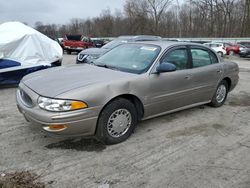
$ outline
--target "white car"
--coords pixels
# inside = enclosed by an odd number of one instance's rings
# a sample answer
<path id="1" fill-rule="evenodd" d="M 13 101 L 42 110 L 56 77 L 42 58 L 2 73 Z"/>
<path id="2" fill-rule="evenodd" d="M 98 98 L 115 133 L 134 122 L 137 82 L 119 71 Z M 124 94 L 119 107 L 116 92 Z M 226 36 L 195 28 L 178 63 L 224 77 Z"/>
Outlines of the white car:
<path id="1" fill-rule="evenodd" d="M 222 56 L 226 55 L 227 51 L 226 53 L 226 48 L 225 48 L 223 43 L 204 43 L 204 45 L 209 47 L 215 51 L 220 55 L 218 56 L 224 57 Z"/>

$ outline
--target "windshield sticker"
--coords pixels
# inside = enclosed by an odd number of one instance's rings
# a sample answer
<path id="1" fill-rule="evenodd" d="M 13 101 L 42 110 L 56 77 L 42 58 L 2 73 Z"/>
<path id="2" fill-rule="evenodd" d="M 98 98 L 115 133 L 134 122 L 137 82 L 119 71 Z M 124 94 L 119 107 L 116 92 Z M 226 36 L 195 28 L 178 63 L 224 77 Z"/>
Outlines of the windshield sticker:
<path id="1" fill-rule="evenodd" d="M 133 68 L 137 68 L 139 66 L 135 65 L 132 65 Z"/>
<path id="2" fill-rule="evenodd" d="M 148 47 L 144 46 L 139 49 L 143 50 L 154 51 L 158 49 L 155 47 Z"/>

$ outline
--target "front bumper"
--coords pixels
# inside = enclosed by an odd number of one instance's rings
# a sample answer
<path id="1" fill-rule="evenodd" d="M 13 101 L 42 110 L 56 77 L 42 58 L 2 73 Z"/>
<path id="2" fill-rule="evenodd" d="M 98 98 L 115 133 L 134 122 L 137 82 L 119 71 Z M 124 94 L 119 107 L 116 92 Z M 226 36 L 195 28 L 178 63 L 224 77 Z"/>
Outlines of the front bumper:
<path id="1" fill-rule="evenodd" d="M 51 112 L 41 109 L 37 104 L 37 100 L 39 95 L 30 89 L 22 83 L 20 83 L 19 88 L 16 95 L 17 106 L 19 110 L 24 116 L 27 121 L 31 122 L 31 124 L 39 127 L 45 131 L 53 135 L 64 136 L 90 136 L 95 134 L 96 126 L 99 112 L 101 111 L 101 107 L 95 107 L 79 110 L 67 112 Z M 20 93 L 20 90 L 24 91 L 32 100 L 32 107 L 27 105 L 24 101 Z M 47 127 L 51 125 L 62 125 L 60 124 L 66 125 L 68 128 L 57 131 L 48 130 Z"/>

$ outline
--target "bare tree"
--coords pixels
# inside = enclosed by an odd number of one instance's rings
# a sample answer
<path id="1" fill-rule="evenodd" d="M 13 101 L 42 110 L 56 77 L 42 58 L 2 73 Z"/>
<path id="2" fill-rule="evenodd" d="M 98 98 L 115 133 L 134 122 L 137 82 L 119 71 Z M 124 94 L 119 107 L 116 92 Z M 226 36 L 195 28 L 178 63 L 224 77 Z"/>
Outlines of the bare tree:
<path id="1" fill-rule="evenodd" d="M 243 3 L 244 8 L 243 19 L 242 24 L 242 28 L 241 35 L 244 36 L 249 36 L 250 34 L 250 0 L 245 0 Z"/>
<path id="2" fill-rule="evenodd" d="M 147 13 L 148 9 L 147 4 L 145 4 L 145 0 L 136 0 L 138 1 L 131 0 L 127 0 L 125 5 L 124 6 L 124 11 L 129 23 L 129 26 L 130 34 L 135 34 L 145 32 L 147 32 L 147 25 L 149 20 L 148 17 Z"/>
<path id="3" fill-rule="evenodd" d="M 154 25 L 155 33 L 158 33 L 159 29 L 159 24 L 161 20 L 161 18 L 163 14 L 164 13 L 165 13 L 170 4 L 171 4 L 172 0 L 147 0 L 144 2 L 148 4 L 148 10 L 149 14 L 152 18 L 154 21 Z"/>
<path id="4" fill-rule="evenodd" d="M 124 7 L 123 12 L 117 10 L 113 15 L 109 9 L 105 9 L 98 17 L 86 19 L 81 19 L 77 18 L 71 19 L 69 23 L 64 25 L 46 24 L 46 25 L 41 22 L 37 22 L 34 27 L 46 35 L 63 36 L 66 34 L 82 34 L 88 36 L 94 36 L 107 37 L 132 34 L 153 34 L 168 37 L 229 37 L 250 36 L 250 0 L 187 0 L 183 1 L 173 0 L 126 0 Z"/>

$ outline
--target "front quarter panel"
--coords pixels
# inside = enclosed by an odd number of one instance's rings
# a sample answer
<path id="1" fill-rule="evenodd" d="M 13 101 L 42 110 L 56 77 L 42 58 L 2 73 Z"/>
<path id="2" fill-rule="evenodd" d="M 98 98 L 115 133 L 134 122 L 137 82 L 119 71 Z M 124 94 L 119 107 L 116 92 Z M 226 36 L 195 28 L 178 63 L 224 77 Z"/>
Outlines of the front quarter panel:
<path id="1" fill-rule="evenodd" d="M 107 83 L 96 84 L 88 87 L 83 88 L 79 88 L 56 96 L 56 98 L 72 99 L 79 100 L 86 102 L 89 107 L 101 107 L 101 109 L 110 101 L 115 98 L 122 95 L 129 94 L 133 95 L 139 98 L 143 104 L 147 104 L 147 99 L 146 95 L 149 91 L 149 84 L 147 84 L 148 77 L 146 73 L 145 74 L 139 75 L 130 75 L 132 76 L 124 79 L 122 79 L 114 80 Z"/>

